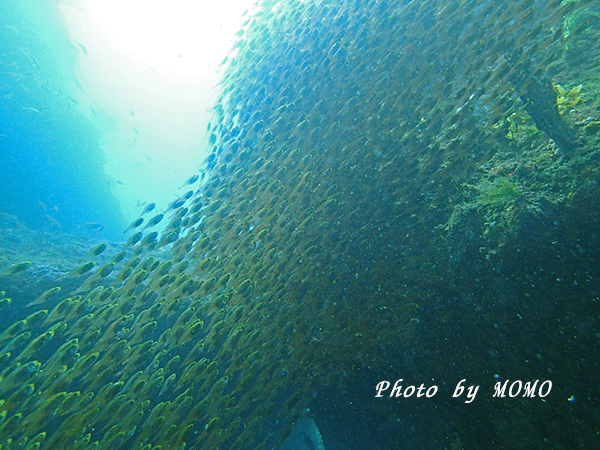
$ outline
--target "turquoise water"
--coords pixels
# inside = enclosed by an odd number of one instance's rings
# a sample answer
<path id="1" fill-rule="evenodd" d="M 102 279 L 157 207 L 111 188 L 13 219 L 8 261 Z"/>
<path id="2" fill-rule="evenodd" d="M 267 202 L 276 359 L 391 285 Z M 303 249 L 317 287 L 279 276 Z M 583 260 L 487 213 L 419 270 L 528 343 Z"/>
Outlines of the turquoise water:
<path id="1" fill-rule="evenodd" d="M 66 90 L 65 79 L 73 79 L 75 57 L 67 49 L 68 36 L 65 29 L 60 28 L 61 20 L 55 7 L 48 2 L 4 2 L 2 6 L 3 25 L 0 51 L 2 63 L 2 130 L 0 134 L 2 182 L 2 213 L 19 217 L 20 222 L 35 228 L 62 229 L 73 232 L 80 225 L 91 222 L 106 223 L 106 233 L 114 238 L 124 221 L 119 211 L 114 209 L 114 200 L 104 175 L 105 158 L 99 144 L 101 135 L 85 118 Z"/>

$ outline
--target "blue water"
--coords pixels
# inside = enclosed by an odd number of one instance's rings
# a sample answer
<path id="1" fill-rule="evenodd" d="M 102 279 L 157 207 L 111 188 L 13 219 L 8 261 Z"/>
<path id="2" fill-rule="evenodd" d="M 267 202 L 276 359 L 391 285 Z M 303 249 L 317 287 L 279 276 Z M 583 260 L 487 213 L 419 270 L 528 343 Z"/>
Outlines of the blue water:
<path id="1" fill-rule="evenodd" d="M 104 224 L 103 238 L 122 239 L 122 230 L 125 224 L 110 191 L 110 182 L 104 175 L 105 158 L 99 144 L 100 135 L 84 116 L 64 88 L 64 81 L 74 77 L 74 57 L 68 50 L 66 32 L 52 2 L 35 1 L 5 1 L 0 4 L 0 176 L 0 212 L 14 216 L 24 225 L 38 229 L 55 230 L 60 229 L 64 232 L 88 232 L 81 225 L 92 222 Z"/>

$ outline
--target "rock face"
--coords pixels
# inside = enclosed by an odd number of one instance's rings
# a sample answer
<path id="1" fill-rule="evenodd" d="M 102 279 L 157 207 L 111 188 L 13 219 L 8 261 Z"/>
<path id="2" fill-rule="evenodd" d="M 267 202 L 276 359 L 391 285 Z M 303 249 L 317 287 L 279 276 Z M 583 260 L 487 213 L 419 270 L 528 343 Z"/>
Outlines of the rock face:
<path id="1" fill-rule="evenodd" d="M 303 417 L 297 421 L 290 435 L 276 450 L 325 450 L 320 433 L 313 419 Z"/>
<path id="2" fill-rule="evenodd" d="M 165 231 L 140 234 L 108 263 L 91 271 L 82 288 L 62 294 L 38 311 L 28 310 L 0 336 L 1 443 L 22 441 L 45 448 L 162 449 L 271 448 L 282 443 L 309 405 L 326 440 L 329 432 L 344 448 L 451 447 L 536 448 L 544 439 L 556 448 L 594 448 L 594 425 L 584 421 L 592 406 L 574 410 L 563 400 L 573 395 L 593 397 L 597 384 L 597 313 L 598 248 L 597 141 L 588 133 L 567 157 L 554 144 L 552 132 L 537 129 L 538 120 L 514 84 L 515 69 L 526 60 L 532 73 L 568 87 L 588 83 L 572 72 L 562 53 L 577 33 L 565 37 L 558 30 L 584 6 L 584 2 L 429 1 L 415 2 L 259 2 L 241 33 L 227 64 L 208 139 L 213 145 L 203 186 L 160 220 L 168 221 Z M 522 398 L 501 406 L 491 397 L 497 379 L 549 379 L 557 389 L 544 403 Z M 439 382 L 441 392 L 431 401 L 373 398 L 378 381 L 413 378 L 408 384 Z M 480 401 L 464 409 L 453 402 L 451 388 L 463 378 L 481 387 Z M 584 106 L 559 118 L 575 133 L 599 100 L 590 96 Z"/>

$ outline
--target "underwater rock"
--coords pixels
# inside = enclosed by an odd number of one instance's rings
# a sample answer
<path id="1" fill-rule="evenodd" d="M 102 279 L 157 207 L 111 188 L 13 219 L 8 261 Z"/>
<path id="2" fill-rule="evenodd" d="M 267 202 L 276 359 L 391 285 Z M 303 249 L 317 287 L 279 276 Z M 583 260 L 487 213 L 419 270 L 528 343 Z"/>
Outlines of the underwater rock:
<path id="1" fill-rule="evenodd" d="M 325 450 L 322 440 L 322 438 L 317 426 L 313 419 L 304 417 L 304 418 L 299 419 L 289 436 L 276 450 Z"/>

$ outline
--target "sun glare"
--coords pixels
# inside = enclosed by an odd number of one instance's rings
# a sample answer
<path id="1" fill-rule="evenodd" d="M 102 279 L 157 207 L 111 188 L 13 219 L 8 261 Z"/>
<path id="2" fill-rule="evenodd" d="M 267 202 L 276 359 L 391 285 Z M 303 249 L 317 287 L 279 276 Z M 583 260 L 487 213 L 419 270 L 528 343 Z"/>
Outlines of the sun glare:
<path id="1" fill-rule="evenodd" d="M 231 7 L 233 3 L 239 5 L 243 2 L 203 2 L 196 0 L 154 1 L 142 0 L 90 0 L 90 6 L 93 17 L 111 40 L 119 45 L 124 52 L 157 68 L 169 69 L 172 65 L 175 57 L 188 62 L 178 69 L 192 70 L 200 64 L 217 65 L 222 54 L 226 53 L 238 23 Z"/>
<path id="2" fill-rule="evenodd" d="M 138 214 L 136 209 L 143 202 L 169 203 L 180 194 L 179 188 L 183 181 L 196 173 L 207 152 L 204 134 L 218 93 L 216 89 L 223 67 L 218 66 L 227 54 L 244 19 L 243 14 L 255 0 L 225 0 L 214 2 L 195 0 L 82 0 L 74 3 L 60 5 L 71 38 L 70 47 L 78 54 L 75 78 L 67 81 L 66 88 L 82 112 L 103 134 L 103 149 L 107 159 L 104 169 L 125 218 L 134 217 Z"/>

